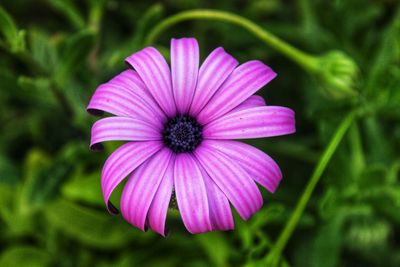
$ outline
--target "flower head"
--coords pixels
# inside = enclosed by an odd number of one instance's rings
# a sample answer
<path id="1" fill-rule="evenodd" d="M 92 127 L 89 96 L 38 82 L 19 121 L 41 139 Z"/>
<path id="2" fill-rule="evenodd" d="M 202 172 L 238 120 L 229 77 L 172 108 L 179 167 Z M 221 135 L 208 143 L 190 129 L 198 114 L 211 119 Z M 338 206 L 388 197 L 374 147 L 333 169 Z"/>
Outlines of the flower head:
<path id="1" fill-rule="evenodd" d="M 294 113 L 289 107 L 267 106 L 262 98 L 253 94 L 273 79 L 277 74 L 260 61 L 254 60 L 238 66 L 238 62 L 222 48 L 215 49 L 205 60 L 199 68 L 199 50 L 197 42 L 193 37 L 171 40 L 171 69 L 162 55 L 154 47 L 148 47 L 128 57 L 125 62 L 131 67 L 97 88 L 88 106 L 88 112 L 98 116 L 105 112 L 115 115 L 98 120 L 92 127 L 91 149 L 101 149 L 101 142 L 116 140 L 129 141 L 120 147 L 107 159 L 102 171 L 101 182 L 104 199 L 110 212 L 115 214 L 117 210 L 109 201 L 111 193 L 122 180 L 129 176 L 121 196 L 120 207 L 123 217 L 131 224 L 142 230 L 149 228 L 162 235 L 166 235 L 165 220 L 173 193 L 185 227 L 192 233 L 234 229 L 230 202 L 245 221 L 262 206 L 263 200 L 256 182 L 271 192 L 275 191 L 282 177 L 281 171 L 275 161 L 258 149 L 233 139 L 261 138 L 295 133 Z"/>

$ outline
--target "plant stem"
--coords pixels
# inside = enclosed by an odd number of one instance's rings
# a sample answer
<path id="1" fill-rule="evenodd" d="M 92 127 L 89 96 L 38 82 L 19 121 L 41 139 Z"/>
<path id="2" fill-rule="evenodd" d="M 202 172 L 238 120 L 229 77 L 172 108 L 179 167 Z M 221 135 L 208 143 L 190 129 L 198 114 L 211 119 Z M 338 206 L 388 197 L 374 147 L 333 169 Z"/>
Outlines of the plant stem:
<path id="1" fill-rule="evenodd" d="M 349 138 L 350 144 L 349 144 L 351 152 L 350 158 L 352 162 L 352 166 L 351 171 L 353 179 L 357 179 L 360 178 L 360 174 L 365 168 L 366 163 L 362 144 L 360 132 L 359 128 L 357 123 L 354 123 L 350 129 L 349 132 Z"/>
<path id="2" fill-rule="evenodd" d="M 89 17 L 89 21 L 88 25 L 89 29 L 96 33 L 98 33 L 100 29 L 100 25 L 101 21 L 104 11 L 105 6 L 107 2 L 107 0 L 103 0 L 97 1 L 99 0 L 97 0 L 90 1 Z"/>
<path id="3" fill-rule="evenodd" d="M 316 186 L 342 139 L 354 120 L 356 113 L 351 111 L 341 122 L 317 164 L 310 179 L 307 184 L 292 214 L 273 247 L 264 259 L 268 266 L 276 266 L 279 262 L 281 254 L 283 250 L 295 229 Z"/>
<path id="4" fill-rule="evenodd" d="M 253 22 L 245 18 L 235 14 L 223 11 L 202 9 L 191 10 L 178 13 L 167 18 L 154 27 L 145 40 L 145 45 L 151 45 L 159 34 L 168 28 L 180 22 L 190 20 L 214 20 L 227 22 L 241 27 L 247 30 L 271 47 L 295 62 L 305 69 L 314 71 L 318 69 L 318 60 L 317 58 L 294 47 L 284 41 L 273 34 L 267 31 Z"/>
<path id="5" fill-rule="evenodd" d="M 318 24 L 314 21 L 316 20 L 315 15 L 312 9 L 312 7 L 309 0 L 298 0 L 297 3 L 298 7 L 300 12 L 301 20 L 302 27 L 307 29 L 308 28 L 312 27 Z"/>

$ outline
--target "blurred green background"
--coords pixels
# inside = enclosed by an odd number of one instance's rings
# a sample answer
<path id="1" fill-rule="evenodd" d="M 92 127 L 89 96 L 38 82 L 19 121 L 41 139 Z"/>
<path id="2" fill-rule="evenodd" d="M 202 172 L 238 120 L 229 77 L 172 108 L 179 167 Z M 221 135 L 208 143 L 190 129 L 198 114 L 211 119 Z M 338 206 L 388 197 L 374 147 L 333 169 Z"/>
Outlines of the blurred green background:
<path id="1" fill-rule="evenodd" d="M 400 266 L 400 87 L 400 6 L 398 0 L 306 0 L 288 1 L 278 0 L 222 1 L 180 0 L 151 1 L 1 0 L 0 8 L 0 267 L 41 266 L 291 266 L 323 267 L 346 266 Z M 93 153 L 88 150 L 91 125 L 95 119 L 87 115 L 85 108 L 95 88 L 124 69 L 124 58 L 145 46 L 150 32 L 165 18 L 183 11 L 198 8 L 216 9 L 233 13 L 251 20 L 263 29 L 283 40 L 280 45 L 261 40 L 244 28 L 223 21 L 205 20 L 190 20 L 174 25 L 158 33 L 153 43 L 168 56 L 169 40 L 173 37 L 194 36 L 199 40 L 202 59 L 215 47 L 222 46 L 241 62 L 258 58 L 278 72 L 278 77 L 260 92 L 269 104 L 287 106 L 296 111 L 297 131 L 296 135 L 250 141 L 270 155 L 280 164 L 284 178 L 274 196 L 263 189 L 265 206 L 246 223 L 236 216 L 234 231 L 191 235 L 184 229 L 178 211 L 171 210 L 167 221 L 172 233 L 166 239 L 151 232 L 143 233 L 124 222 L 120 216 L 109 216 L 102 201 L 100 185 L 100 172 L 105 159 L 119 144 L 107 144 L 104 153 Z M 316 166 L 321 166 L 313 180 L 319 181 L 304 211 L 297 209 L 300 220 L 286 237 L 287 241 L 278 249 L 276 242 L 289 221 L 307 185 Z M 335 135 L 339 146 L 327 150 L 334 152 L 332 158 L 322 153 Z M 282 50 L 282 44 L 290 43 L 299 50 L 293 55 Z M 357 114 L 348 120 L 348 126 L 339 126 L 348 114 Z M 118 204 L 118 191 L 113 197 Z M 336 129 L 344 129 L 341 137 Z M 269 252 L 274 249 L 273 258 Z"/>

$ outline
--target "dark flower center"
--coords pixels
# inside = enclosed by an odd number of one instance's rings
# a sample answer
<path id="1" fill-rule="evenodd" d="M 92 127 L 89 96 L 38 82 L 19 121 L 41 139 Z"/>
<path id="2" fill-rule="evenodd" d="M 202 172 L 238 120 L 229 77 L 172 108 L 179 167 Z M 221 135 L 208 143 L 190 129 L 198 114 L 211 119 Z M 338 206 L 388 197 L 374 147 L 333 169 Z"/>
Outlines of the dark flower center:
<path id="1" fill-rule="evenodd" d="M 163 139 L 164 143 L 176 153 L 187 152 L 191 152 L 201 143 L 202 139 L 202 126 L 193 118 L 189 116 L 179 115 L 173 118 L 168 120 L 164 127 L 163 134 Z"/>

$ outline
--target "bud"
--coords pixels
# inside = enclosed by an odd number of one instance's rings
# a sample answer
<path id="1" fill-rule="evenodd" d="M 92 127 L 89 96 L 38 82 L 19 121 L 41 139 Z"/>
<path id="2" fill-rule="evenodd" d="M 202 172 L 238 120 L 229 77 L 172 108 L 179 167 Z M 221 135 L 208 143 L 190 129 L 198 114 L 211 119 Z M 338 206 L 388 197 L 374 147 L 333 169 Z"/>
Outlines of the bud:
<path id="1" fill-rule="evenodd" d="M 322 80 L 323 84 L 323 90 L 325 94 L 336 99 L 341 99 L 356 96 L 357 94 L 354 88 L 354 83 L 358 72 L 358 68 L 356 64 L 353 59 L 348 56 L 340 51 L 331 51 L 317 59 L 316 69 L 314 70 L 317 72 L 318 78 Z"/>

